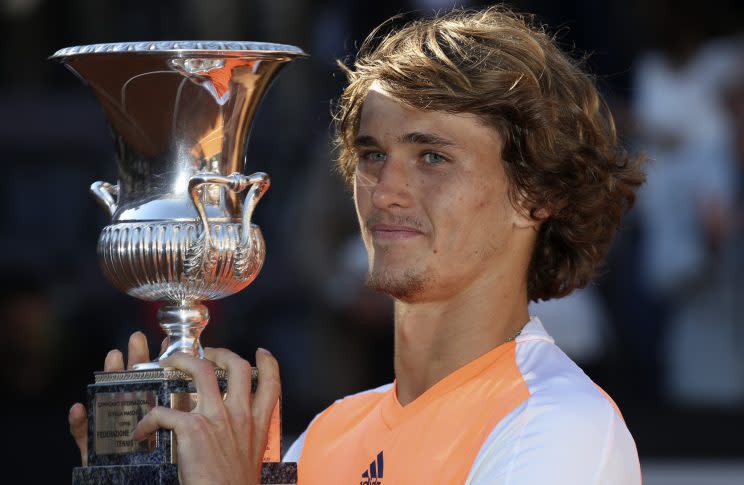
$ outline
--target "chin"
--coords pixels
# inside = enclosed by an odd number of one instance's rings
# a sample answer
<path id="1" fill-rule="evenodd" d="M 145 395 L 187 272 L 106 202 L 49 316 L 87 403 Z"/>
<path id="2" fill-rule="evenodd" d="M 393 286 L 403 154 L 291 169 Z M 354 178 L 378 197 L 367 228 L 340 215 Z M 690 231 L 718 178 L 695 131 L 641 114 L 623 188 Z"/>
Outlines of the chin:
<path id="1" fill-rule="evenodd" d="M 372 270 L 367 274 L 366 285 L 371 289 L 377 292 L 389 295 L 396 299 L 404 301 L 410 301 L 418 299 L 425 291 L 429 279 L 423 274 L 410 269 L 401 271 L 379 270 Z"/>

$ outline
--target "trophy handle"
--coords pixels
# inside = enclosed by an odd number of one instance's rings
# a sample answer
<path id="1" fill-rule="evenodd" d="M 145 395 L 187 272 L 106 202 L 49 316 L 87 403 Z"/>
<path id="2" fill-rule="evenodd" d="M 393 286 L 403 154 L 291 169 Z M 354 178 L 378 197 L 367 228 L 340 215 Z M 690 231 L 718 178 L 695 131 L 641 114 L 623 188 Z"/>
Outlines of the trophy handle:
<path id="1" fill-rule="evenodd" d="M 270 185 L 270 180 L 267 174 L 258 171 L 249 177 L 250 188 L 244 201 L 240 242 L 236 250 L 233 265 L 235 276 L 243 281 L 252 281 L 261 269 L 265 255 L 265 247 L 263 237 L 259 228 L 251 222 L 253 212 L 257 204 Z"/>
<path id="2" fill-rule="evenodd" d="M 251 220 L 253 212 L 258 202 L 269 187 L 270 180 L 267 174 L 262 172 L 257 172 L 251 175 L 244 175 L 236 172 L 228 176 L 205 174 L 194 175 L 189 180 L 188 187 L 194 206 L 198 213 L 207 244 L 212 244 L 208 217 L 198 190 L 203 184 L 215 184 L 222 185 L 236 192 L 241 192 L 250 186 L 251 187 L 245 201 L 243 210 L 241 236 L 241 245 L 248 242 L 251 236 Z"/>
<path id="3" fill-rule="evenodd" d="M 233 264 L 235 276 L 243 281 L 252 280 L 262 265 L 265 252 L 264 242 L 259 228 L 251 223 L 252 215 L 258 202 L 269 187 L 270 181 L 268 175 L 262 172 L 257 172 L 251 175 L 244 175 L 236 172 L 228 176 L 209 174 L 201 174 L 192 176 L 189 180 L 188 189 L 202 226 L 202 233 L 193 247 L 188 251 L 185 265 L 186 275 L 191 278 L 199 278 L 202 274 L 212 271 L 215 261 L 216 251 L 212 250 L 214 246 L 211 236 L 208 217 L 198 189 L 204 184 L 218 184 L 236 192 L 240 192 L 250 187 L 244 202 L 243 209 L 240 240 L 235 252 Z"/>
<path id="4" fill-rule="evenodd" d="M 119 194 L 119 189 L 118 185 L 113 185 L 107 182 L 101 181 L 97 181 L 90 185 L 90 192 L 95 196 L 97 200 L 104 208 L 107 211 L 108 215 L 112 217 L 117 208 L 117 203 L 114 197 L 118 198 Z"/>

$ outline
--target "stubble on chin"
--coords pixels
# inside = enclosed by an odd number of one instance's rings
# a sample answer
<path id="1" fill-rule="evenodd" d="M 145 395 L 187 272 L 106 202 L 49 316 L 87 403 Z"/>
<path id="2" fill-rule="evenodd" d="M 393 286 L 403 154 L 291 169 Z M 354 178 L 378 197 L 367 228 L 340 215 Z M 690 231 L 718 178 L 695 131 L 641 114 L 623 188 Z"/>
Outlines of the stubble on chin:
<path id="1" fill-rule="evenodd" d="M 393 298 L 404 301 L 413 299 L 424 290 L 428 279 L 423 275 L 410 270 L 406 270 L 401 274 L 396 275 L 389 272 L 373 271 L 368 272 L 366 280 L 366 285 L 374 291 L 392 296 Z"/>

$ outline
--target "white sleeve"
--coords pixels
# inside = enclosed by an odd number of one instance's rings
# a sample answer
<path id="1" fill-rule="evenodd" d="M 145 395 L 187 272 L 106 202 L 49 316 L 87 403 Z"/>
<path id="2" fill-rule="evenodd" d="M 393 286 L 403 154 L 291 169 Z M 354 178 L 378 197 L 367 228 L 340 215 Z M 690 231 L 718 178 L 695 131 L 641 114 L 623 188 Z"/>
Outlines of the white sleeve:
<path id="1" fill-rule="evenodd" d="M 635 444 L 625 424 L 610 402 L 600 396 L 585 396 L 581 399 L 574 400 L 569 404 L 559 401 L 548 402 L 529 399 L 513 411 L 496 426 L 487 438 L 477 456 L 465 485 L 526 485 L 541 484 L 562 485 L 641 485 L 641 475 Z"/>
<path id="2" fill-rule="evenodd" d="M 300 457 L 304 444 L 307 432 L 306 429 L 294 442 L 287 451 L 282 459 L 283 462 L 299 462 Z"/>

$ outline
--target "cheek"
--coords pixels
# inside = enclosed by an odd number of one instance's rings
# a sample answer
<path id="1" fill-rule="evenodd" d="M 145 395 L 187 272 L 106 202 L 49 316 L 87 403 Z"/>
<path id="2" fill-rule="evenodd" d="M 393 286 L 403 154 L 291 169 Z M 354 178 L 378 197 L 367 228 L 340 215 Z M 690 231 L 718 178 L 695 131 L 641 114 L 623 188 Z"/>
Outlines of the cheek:
<path id="1" fill-rule="evenodd" d="M 482 219 L 487 220 L 497 218 L 502 218 L 504 214 L 503 194 L 499 191 L 500 187 L 494 187 L 493 184 L 486 184 L 475 181 L 470 187 L 472 188 L 463 195 L 463 203 L 467 208 L 473 219 Z"/>
<path id="2" fill-rule="evenodd" d="M 478 197 L 471 193 L 461 193 L 445 199 L 441 211 L 442 217 L 438 226 L 441 233 L 438 239 L 441 243 L 442 248 L 435 246 L 434 253 L 446 246 L 447 252 L 452 251 L 456 253 L 471 252 L 475 250 L 477 245 L 482 242 L 484 236 L 483 231 L 496 212 L 493 203 L 483 196 Z"/>
<path id="3" fill-rule="evenodd" d="M 508 207 L 499 197 L 495 197 L 493 191 L 479 188 L 470 193 L 461 195 L 457 201 L 458 211 L 452 210 L 449 216 L 455 229 L 451 232 L 449 244 L 458 253 L 464 257 L 471 256 L 477 257 L 497 247 L 502 246 L 502 241 L 507 238 L 512 224 Z"/>

